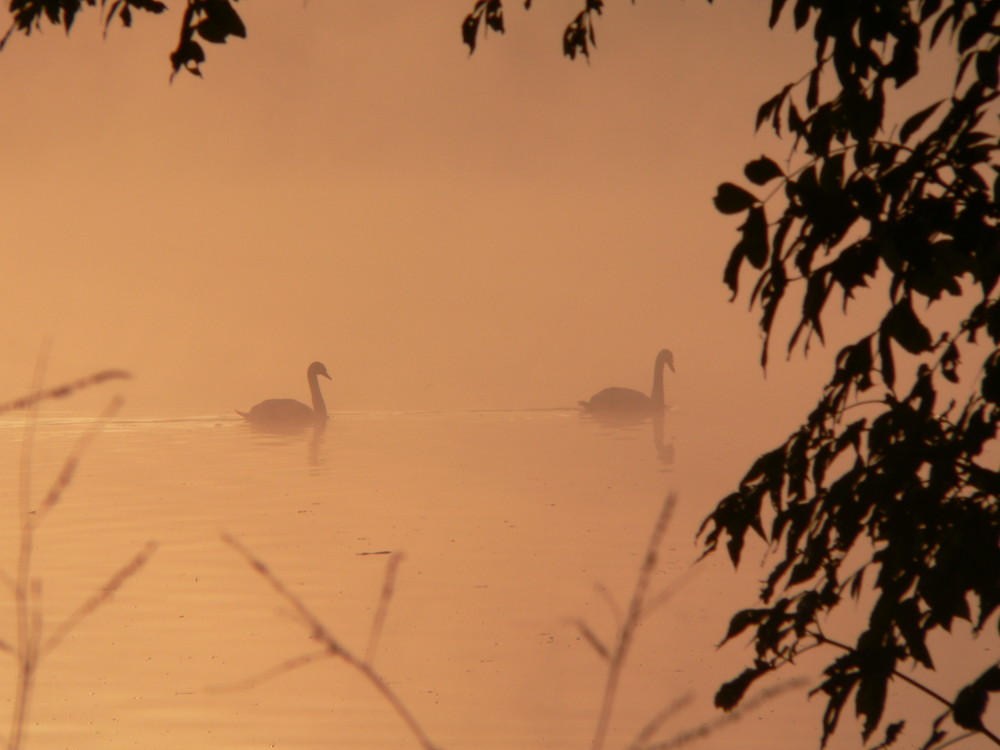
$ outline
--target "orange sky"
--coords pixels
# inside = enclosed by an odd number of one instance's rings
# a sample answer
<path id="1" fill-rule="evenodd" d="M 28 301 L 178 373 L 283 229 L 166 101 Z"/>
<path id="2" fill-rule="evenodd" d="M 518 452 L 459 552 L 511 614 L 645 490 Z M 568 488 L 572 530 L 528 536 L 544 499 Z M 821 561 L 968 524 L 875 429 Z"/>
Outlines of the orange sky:
<path id="1" fill-rule="evenodd" d="M 720 277 L 739 221 L 715 213 L 711 199 L 719 181 L 740 179 L 742 164 L 763 152 L 786 153 L 752 128 L 757 106 L 810 64 L 810 36 L 766 30 L 767 1 L 608 3 L 590 64 L 561 57 L 561 30 L 581 5 L 575 0 L 551 0 L 528 11 L 509 1 L 506 37 L 491 36 L 470 59 L 458 29 L 473 0 L 419 3 L 239 3 L 250 38 L 209 49 L 204 79 L 167 76 L 180 13 L 138 18 L 132 31 L 115 27 L 103 41 L 96 11 L 84 13 L 69 39 L 56 29 L 13 39 L 0 57 L 5 113 L 1 123 L 4 276 L 1 393 L 13 395 L 26 389 L 41 341 L 52 340 L 51 381 L 110 366 L 130 368 L 138 378 L 128 391 L 130 409 L 185 408 L 226 411 L 275 395 L 305 398 L 304 367 L 314 359 L 325 361 L 334 379 L 326 388 L 332 410 L 570 406 L 608 384 L 648 388 L 654 355 L 662 347 L 673 348 L 679 373 L 668 385 L 667 402 L 723 406 L 803 387 L 790 407 L 798 418 L 829 366 L 830 350 L 806 364 L 784 364 L 780 342 L 767 382 L 759 371 L 756 313 L 747 314 L 745 297 L 731 305 Z"/>

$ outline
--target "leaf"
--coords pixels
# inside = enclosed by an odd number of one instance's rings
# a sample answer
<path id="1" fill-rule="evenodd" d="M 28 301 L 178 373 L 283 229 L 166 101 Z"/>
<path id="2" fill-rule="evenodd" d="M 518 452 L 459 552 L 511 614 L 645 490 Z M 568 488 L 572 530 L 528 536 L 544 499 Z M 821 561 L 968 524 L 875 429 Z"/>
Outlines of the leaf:
<path id="1" fill-rule="evenodd" d="M 954 21 L 955 16 L 959 12 L 957 6 L 953 4 L 949 4 L 941 13 L 941 14 L 934 23 L 930 39 L 930 46 L 933 47 L 936 43 L 937 39 L 949 20 Z"/>
<path id="2" fill-rule="evenodd" d="M 912 309 L 911 300 L 908 296 L 899 301 L 886 316 L 882 322 L 881 329 L 886 332 L 912 354 L 918 354 L 931 349 L 932 339 L 930 332 L 917 317 Z"/>
<path id="3" fill-rule="evenodd" d="M 789 83 L 777 94 L 762 104 L 759 109 L 756 117 L 755 130 L 758 130 L 765 120 L 771 118 L 776 133 L 780 134 L 780 116 L 779 116 L 781 105 L 793 86 Z"/>
<path id="4" fill-rule="evenodd" d="M 171 55 L 171 61 L 175 72 L 183 67 L 194 74 L 200 76 L 199 64 L 205 61 L 205 55 L 201 46 L 193 40 L 189 39 L 182 42 L 178 47 Z"/>
<path id="5" fill-rule="evenodd" d="M 480 21 L 485 19 L 486 23 L 484 29 L 490 29 L 500 33 L 504 33 L 503 9 L 501 0 L 478 0 L 472 12 L 462 22 L 462 41 L 469 47 L 470 55 L 475 51 L 478 30 Z"/>
<path id="6" fill-rule="evenodd" d="M 769 22 L 769 27 L 773 29 L 779 19 L 781 12 L 786 0 L 772 0 Z"/>
<path id="7" fill-rule="evenodd" d="M 934 670 L 934 665 L 931 655 L 927 648 L 925 641 L 925 634 L 920 623 L 921 615 L 916 598 L 911 597 L 899 603 L 896 609 L 895 618 L 896 624 L 912 657 L 929 669 Z"/>
<path id="8" fill-rule="evenodd" d="M 884 329 L 879 331 L 878 346 L 880 361 L 880 368 L 883 381 L 889 390 L 893 390 L 895 379 L 895 373 L 890 341 L 890 337 Z"/>
<path id="9" fill-rule="evenodd" d="M 928 18 L 936 13 L 940 9 L 941 0 L 925 0 L 921 5 L 920 20 L 919 18 L 921 24 L 925 22 Z"/>
<path id="10" fill-rule="evenodd" d="M 504 25 L 503 12 L 501 0 L 489 0 L 486 9 L 486 20 L 488 28 L 499 33 L 504 33 L 505 29 Z"/>
<path id="11" fill-rule="evenodd" d="M 810 0 L 798 0 L 793 11 L 793 17 L 796 30 L 799 30 L 804 27 L 808 20 L 811 8 Z"/>
<path id="12" fill-rule="evenodd" d="M 716 207 L 719 212 L 726 214 L 734 214 L 748 209 L 757 202 L 756 197 L 744 189 L 732 183 L 727 182 L 719 185 L 714 201 Z"/>
<path id="13" fill-rule="evenodd" d="M 850 591 L 850 595 L 853 599 L 857 600 L 859 597 L 862 589 L 865 569 L 863 567 L 854 577 L 851 583 Z"/>
<path id="14" fill-rule="evenodd" d="M 809 110 L 815 110 L 818 104 L 819 92 L 819 83 L 821 71 L 821 67 L 817 65 L 810 74 L 806 99 L 806 105 Z"/>
<path id="15" fill-rule="evenodd" d="M 988 700 L 987 690 L 981 688 L 974 682 L 960 690 L 953 703 L 952 714 L 955 723 L 966 729 L 978 731 L 983 728 L 982 719 Z"/>
<path id="16" fill-rule="evenodd" d="M 739 270 L 742 264 L 744 257 L 744 251 L 741 241 L 733 250 L 728 261 L 724 271 L 723 278 L 724 283 L 729 287 L 733 294 L 731 299 L 735 299 L 738 289 Z"/>
<path id="17" fill-rule="evenodd" d="M 790 587 L 809 580 L 815 576 L 825 559 L 827 551 L 825 540 L 814 539 L 809 544 L 801 561 L 793 567 L 789 575 L 788 586 Z"/>
<path id="18" fill-rule="evenodd" d="M 944 100 L 940 100 L 935 103 L 916 113 L 907 119 L 901 128 L 900 133 L 900 140 L 904 145 L 908 140 L 926 121 L 937 109 Z"/>
<path id="19" fill-rule="evenodd" d="M 747 669 L 739 676 L 720 687 L 715 696 L 714 701 L 716 706 L 727 711 L 732 710 L 739 702 L 746 691 L 755 680 L 770 671 L 773 667 L 769 664 L 758 662 L 757 666 Z"/>
<path id="20" fill-rule="evenodd" d="M 739 244 L 743 254 L 755 268 L 762 269 L 768 260 L 768 249 L 767 222 L 763 206 L 753 206 L 748 213 L 747 220 L 740 228 L 743 234 L 742 240 Z"/>
<path id="21" fill-rule="evenodd" d="M 1000 404 L 1000 349 L 996 349 L 987 360 L 984 367 L 985 371 L 981 384 L 980 389 L 983 398 L 992 403 L 996 404 Z"/>
<path id="22" fill-rule="evenodd" d="M 905 721 L 898 721 L 890 724 L 886 727 L 884 738 L 882 742 L 871 750 L 884 750 L 894 744 L 905 726 Z"/>
<path id="23" fill-rule="evenodd" d="M 204 3 L 201 7 L 205 15 L 194 27 L 198 34 L 207 41 L 218 44 L 225 43 L 228 36 L 246 38 L 246 28 L 242 20 L 228 0 L 211 0 Z"/>
<path id="24" fill-rule="evenodd" d="M 563 35 L 563 54 L 571 59 L 575 59 L 578 52 L 589 58 L 588 36 L 593 41 L 592 31 L 588 31 L 588 25 L 587 21 L 589 17 L 586 10 L 580 12 L 572 22 L 566 28 Z"/>
<path id="25" fill-rule="evenodd" d="M 964 53 L 976 44 L 985 34 L 990 33 L 991 26 L 995 9 L 990 11 L 988 6 L 962 21 L 958 36 L 958 52 Z"/>
<path id="26" fill-rule="evenodd" d="M 1000 83 L 1000 46 L 994 46 L 991 50 L 978 52 L 975 57 L 975 62 L 977 74 L 981 82 L 989 88 L 996 89 Z"/>
<path id="27" fill-rule="evenodd" d="M 479 16 L 474 12 L 467 15 L 462 24 L 462 37 L 463 41 L 469 48 L 471 55 L 475 50 L 479 20 Z"/>
<path id="28" fill-rule="evenodd" d="M 970 463 L 968 467 L 968 481 L 970 485 L 984 492 L 994 495 L 1000 495 L 1000 472 L 998 472 L 984 468 L 975 463 Z"/>
<path id="29" fill-rule="evenodd" d="M 918 73 L 918 50 L 920 42 L 920 33 L 918 27 L 911 22 L 905 21 L 898 26 L 894 33 L 896 40 L 891 61 L 886 68 L 887 76 L 895 79 L 895 87 L 899 88 Z"/>
<path id="30" fill-rule="evenodd" d="M 865 717 L 863 729 L 863 737 L 867 741 L 879 724 L 884 710 L 887 693 L 887 685 L 891 670 L 887 672 L 881 668 L 881 664 L 876 667 L 866 664 L 863 669 L 862 674 L 855 697 L 857 714 Z"/>
<path id="31" fill-rule="evenodd" d="M 758 624 L 764 620 L 770 612 L 770 609 L 759 609 L 746 609 L 737 613 L 731 618 L 728 630 L 725 636 L 719 645 L 720 646 L 739 634 L 749 626 Z"/>
<path id="32" fill-rule="evenodd" d="M 954 342 L 950 342 L 944 354 L 941 359 L 942 375 L 948 380 L 953 383 L 958 383 L 957 367 L 960 361 L 958 350 Z"/>
<path id="33" fill-rule="evenodd" d="M 882 212 L 883 201 L 878 183 L 866 175 L 861 174 L 848 182 L 846 188 L 848 194 L 853 201 L 858 211 L 862 217 L 870 221 L 878 220 Z"/>
<path id="34" fill-rule="evenodd" d="M 779 165 L 763 154 L 760 158 L 745 164 L 744 173 L 749 180 L 757 185 L 763 185 L 775 178 L 785 176 Z"/>

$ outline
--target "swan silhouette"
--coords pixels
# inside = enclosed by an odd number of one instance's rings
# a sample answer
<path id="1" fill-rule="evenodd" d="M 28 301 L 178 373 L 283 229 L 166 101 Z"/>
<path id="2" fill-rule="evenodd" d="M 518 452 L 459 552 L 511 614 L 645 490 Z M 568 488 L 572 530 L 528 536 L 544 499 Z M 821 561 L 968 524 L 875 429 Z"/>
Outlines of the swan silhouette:
<path id="1" fill-rule="evenodd" d="M 620 387 L 612 387 L 606 388 L 597 393 L 588 401 L 578 401 L 585 412 L 599 417 L 612 418 L 637 418 L 662 413 L 664 406 L 663 372 L 665 364 L 674 372 L 673 357 L 671 350 L 663 349 L 658 354 L 655 361 L 652 388 L 650 396 L 633 389 Z"/>
<path id="2" fill-rule="evenodd" d="M 255 426 L 267 428 L 285 429 L 324 425 L 327 418 L 326 406 L 318 382 L 318 375 L 331 379 L 325 366 L 319 362 L 312 362 L 307 369 L 307 378 L 312 401 L 312 407 L 294 399 L 269 399 L 261 402 L 252 407 L 249 412 L 236 411 L 248 422 Z"/>

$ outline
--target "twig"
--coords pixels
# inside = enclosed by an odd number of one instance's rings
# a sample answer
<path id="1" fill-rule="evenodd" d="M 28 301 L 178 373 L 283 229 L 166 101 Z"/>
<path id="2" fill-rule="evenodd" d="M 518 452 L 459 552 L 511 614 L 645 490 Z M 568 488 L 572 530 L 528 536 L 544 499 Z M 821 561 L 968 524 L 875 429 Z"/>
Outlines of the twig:
<path id="1" fill-rule="evenodd" d="M 608 648 L 583 620 L 577 620 L 575 624 L 582 637 L 591 645 L 601 658 L 607 660 L 612 657 Z"/>
<path id="2" fill-rule="evenodd" d="M 645 743 L 649 741 L 665 722 L 671 718 L 678 712 L 693 701 L 694 693 L 688 692 L 673 701 L 662 709 L 647 722 L 634 739 L 626 748 L 626 750 L 640 750 Z"/>
<path id="3" fill-rule="evenodd" d="M 936 746 L 935 750 L 943 750 L 945 748 L 970 738 L 978 734 L 978 732 L 969 731 L 952 738 Z"/>
<path id="4" fill-rule="evenodd" d="M 594 586 L 595 591 L 603 598 L 614 619 L 616 632 L 620 630 L 623 625 L 623 614 L 620 607 L 609 589 L 604 585 L 597 582 Z"/>
<path id="5" fill-rule="evenodd" d="M 619 631 L 614 651 L 609 663 L 604 692 L 597 724 L 592 742 L 592 750 L 600 750 L 603 746 L 610 721 L 618 683 L 632 639 L 639 625 L 644 609 L 644 600 L 651 578 L 656 566 L 659 547 L 676 503 L 676 496 L 672 491 L 666 497 L 656 521 L 646 549 L 645 555 L 626 615 L 625 619 Z"/>
<path id="6" fill-rule="evenodd" d="M 723 726 L 740 720 L 748 713 L 761 705 L 783 693 L 793 689 L 804 687 L 808 682 L 807 678 L 801 677 L 783 682 L 764 690 L 758 695 L 742 704 L 736 709 L 717 719 L 702 724 L 692 729 L 681 733 L 665 741 L 648 745 L 643 745 L 640 750 L 668 750 L 705 737 Z"/>
<path id="7" fill-rule="evenodd" d="M 138 572 L 148 561 L 157 548 L 157 542 L 150 541 L 124 566 L 115 573 L 108 581 L 56 627 L 53 633 L 43 642 L 39 651 L 40 656 L 46 655 L 50 652 L 84 619 L 99 606 L 109 599 L 127 580 Z"/>
<path id="8" fill-rule="evenodd" d="M 104 370 L 83 378 L 46 389 L 42 389 L 36 385 L 35 390 L 25 396 L 0 404 L 0 413 L 25 409 L 32 407 L 44 400 L 67 397 L 76 391 L 85 388 L 113 379 L 130 379 L 132 374 L 123 370 Z"/>
<path id="9" fill-rule="evenodd" d="M 8 588 L 12 594 L 16 594 L 16 583 L 14 579 L 4 570 L 0 568 L 0 582 Z"/>
<path id="10" fill-rule="evenodd" d="M 325 648 L 321 650 L 309 652 L 286 660 L 280 664 L 262 671 L 245 679 L 234 682 L 207 687 L 207 692 L 225 692 L 249 689 L 277 676 L 323 658 L 329 658 L 333 655 Z"/>
<path id="11" fill-rule="evenodd" d="M 669 584 L 655 595 L 650 597 L 643 612 L 643 616 L 647 616 L 655 610 L 667 602 L 681 589 L 688 584 L 706 568 L 697 564 L 698 560 L 696 558 L 680 576 Z"/>
<path id="12" fill-rule="evenodd" d="M 16 657 L 17 663 L 14 701 L 7 743 L 8 750 L 19 750 L 23 736 L 37 656 L 37 632 L 32 632 L 33 606 L 30 589 L 30 577 L 33 546 L 33 528 L 31 514 L 31 465 L 38 404 L 41 398 L 25 397 L 23 407 L 29 410 L 22 441 L 18 497 L 18 515 L 19 537 L 17 564 L 14 581 L 14 596 L 16 615 Z M 48 342 L 43 342 L 36 364 L 32 382 L 35 393 L 40 393 L 48 354 Z"/>
<path id="13" fill-rule="evenodd" d="M 932 689 L 895 669 L 892 669 L 892 675 L 899 678 L 944 705 L 953 713 L 955 704 Z M 824 644 L 829 644 L 850 653 L 854 651 L 851 647 L 827 637 L 820 632 L 814 632 L 810 631 L 810 635 L 817 639 L 819 645 Z M 977 731 L 987 737 L 995 744 L 1000 745 L 1000 737 L 982 725 Z"/>
<path id="14" fill-rule="evenodd" d="M 70 483 L 82 455 L 97 434 L 120 409 L 124 402 L 124 398 L 119 395 L 113 398 L 99 416 L 98 420 L 81 436 L 75 448 L 67 457 L 60 472 L 48 493 L 36 510 L 33 523 L 36 529 L 49 511 L 58 503 L 63 491 Z"/>
<path id="15" fill-rule="evenodd" d="M 66 397 L 79 390 L 113 379 L 126 379 L 132 377 L 124 370 L 106 370 L 48 389 L 42 389 L 43 376 L 47 364 L 49 344 L 44 341 L 36 363 L 31 392 L 27 395 L 0 405 L 0 413 L 26 408 L 28 414 L 22 439 L 17 509 L 19 530 L 17 562 L 13 577 L 0 570 L 0 581 L 11 590 L 15 605 L 16 634 L 13 646 L 0 640 L 0 651 L 13 652 L 16 660 L 15 691 L 6 746 L 8 750 L 18 750 L 22 745 L 35 672 L 43 652 L 49 651 L 91 611 L 111 595 L 116 588 L 144 562 L 144 557 L 138 564 L 134 561 L 111 580 L 109 589 L 92 598 L 64 622 L 43 645 L 42 582 L 31 574 L 35 531 L 43 518 L 57 503 L 63 492 L 70 483 L 81 455 L 100 427 L 121 406 L 121 398 L 114 399 L 103 415 L 104 420 L 83 436 L 76 449 L 68 458 L 55 482 L 35 513 L 32 509 L 32 460 L 39 405 L 43 400 Z"/>
<path id="16" fill-rule="evenodd" d="M 373 668 L 343 647 L 299 598 L 288 589 L 281 580 L 276 577 L 262 561 L 254 556 L 248 549 L 232 536 L 224 533 L 221 539 L 236 550 L 272 587 L 279 595 L 292 605 L 305 625 L 310 629 L 312 637 L 322 642 L 333 656 L 339 656 L 362 674 L 389 703 L 408 727 L 421 746 L 426 750 L 437 750 L 411 713 L 396 694 Z"/>
<path id="17" fill-rule="evenodd" d="M 398 567 L 403 558 L 402 553 L 392 553 L 388 561 L 379 600 L 373 620 L 366 651 L 365 660 L 368 664 L 372 665 L 383 625 L 394 590 L 395 578 Z"/>

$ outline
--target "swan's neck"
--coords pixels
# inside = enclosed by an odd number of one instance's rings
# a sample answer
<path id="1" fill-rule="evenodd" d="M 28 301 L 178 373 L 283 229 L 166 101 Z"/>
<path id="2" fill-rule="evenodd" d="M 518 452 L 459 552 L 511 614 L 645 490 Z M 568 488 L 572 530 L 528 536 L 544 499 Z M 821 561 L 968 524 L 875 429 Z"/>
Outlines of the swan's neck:
<path id="1" fill-rule="evenodd" d="M 665 362 L 662 357 L 658 357 L 654 366 L 653 381 L 650 398 L 655 406 L 663 406 L 665 402 L 664 397 L 663 374 Z"/>
<path id="2" fill-rule="evenodd" d="M 325 419 L 327 416 L 326 406 L 318 382 L 318 375 L 315 373 L 310 373 L 308 379 L 314 413 L 318 419 Z"/>

